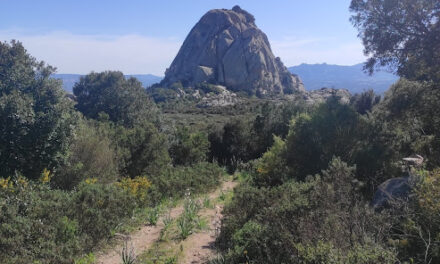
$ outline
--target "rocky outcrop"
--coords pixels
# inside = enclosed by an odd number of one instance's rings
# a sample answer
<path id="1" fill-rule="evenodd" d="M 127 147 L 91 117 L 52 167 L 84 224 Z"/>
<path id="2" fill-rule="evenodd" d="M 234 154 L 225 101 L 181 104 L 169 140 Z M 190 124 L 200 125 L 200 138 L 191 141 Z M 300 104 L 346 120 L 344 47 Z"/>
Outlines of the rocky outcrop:
<path id="1" fill-rule="evenodd" d="M 405 202 L 410 198 L 410 194 L 413 188 L 417 183 L 420 179 L 418 175 L 414 169 L 421 168 L 425 159 L 421 156 L 417 154 L 416 155 L 408 157 L 402 159 L 405 170 L 405 177 L 401 177 L 393 178 L 387 180 L 378 186 L 378 188 L 374 195 L 373 199 L 371 203 L 375 209 L 381 209 L 387 207 L 398 206 Z"/>
<path id="2" fill-rule="evenodd" d="M 236 94 L 232 92 L 227 90 L 226 87 L 218 85 L 213 86 L 219 92 L 215 93 L 209 93 L 200 98 L 200 102 L 196 105 L 201 108 L 212 107 L 220 107 L 232 105 L 236 104 L 239 100 Z"/>
<path id="3" fill-rule="evenodd" d="M 222 9 L 211 10 L 201 18 L 188 35 L 172 64 L 166 71 L 162 85 L 167 86 L 179 81 L 188 88 L 204 82 L 221 85 L 232 91 L 244 91 L 250 94 L 289 94 L 305 90 L 299 77 L 290 73 L 280 60 L 273 55 L 267 36 L 256 26 L 254 17 L 236 5 L 232 10 Z"/>
<path id="4" fill-rule="evenodd" d="M 403 202 L 407 200 L 410 192 L 412 188 L 408 177 L 400 177 L 396 178 L 389 179 L 378 186 L 378 189 L 375 194 L 371 203 L 374 208 L 379 209 L 390 206 L 397 205 L 401 202 Z"/>

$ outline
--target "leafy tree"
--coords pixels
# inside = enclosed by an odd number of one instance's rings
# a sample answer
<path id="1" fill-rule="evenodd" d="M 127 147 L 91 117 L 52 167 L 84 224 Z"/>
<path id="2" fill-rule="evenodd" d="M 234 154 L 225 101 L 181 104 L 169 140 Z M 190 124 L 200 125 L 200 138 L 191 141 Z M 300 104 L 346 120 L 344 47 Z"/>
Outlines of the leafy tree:
<path id="1" fill-rule="evenodd" d="M 377 105 L 380 101 L 380 95 L 376 95 L 373 90 L 370 90 L 363 92 L 360 94 L 356 94 L 350 98 L 350 104 L 359 114 L 364 115 L 372 111 L 373 107 L 373 106 Z"/>
<path id="2" fill-rule="evenodd" d="M 375 108 L 372 113 L 374 117 L 375 122 L 381 124 L 381 131 L 379 136 L 388 135 L 384 143 L 393 149 L 399 159 L 403 156 L 408 156 L 417 153 L 425 157 L 426 164 L 429 169 L 440 166 L 440 111 L 438 104 L 440 97 L 440 92 L 438 85 L 401 79 L 389 89 L 384 98 Z"/>
<path id="3" fill-rule="evenodd" d="M 158 174 L 169 164 L 170 159 L 168 152 L 168 147 L 165 136 L 160 133 L 152 123 L 146 122 L 131 128 L 127 128 L 120 126 L 114 127 L 112 133 L 114 133 L 112 137 L 115 142 L 119 161 L 120 174 L 129 176 L 133 178 L 137 176 L 156 174 Z"/>
<path id="4" fill-rule="evenodd" d="M 13 175 L 16 171 L 21 172 L 27 177 L 37 178 L 44 168 L 52 170 L 59 166 L 64 160 L 69 144 L 69 140 L 78 116 L 74 110 L 72 102 L 66 97 L 59 81 L 50 78 L 51 74 L 55 72 L 55 68 L 38 61 L 29 55 L 21 43 L 16 41 L 0 43 L 0 175 L 5 177 Z"/>
<path id="5" fill-rule="evenodd" d="M 210 133 L 209 137 L 210 145 L 210 158 L 217 160 L 221 165 L 226 165 L 229 171 L 234 171 L 240 162 L 245 162 L 259 157 L 255 150 L 255 145 L 253 144 L 252 129 L 249 120 L 243 119 L 234 119 L 224 125 L 222 129 Z"/>
<path id="6" fill-rule="evenodd" d="M 358 138 L 359 115 L 348 105 L 344 105 L 339 103 L 337 98 L 330 98 L 327 102 L 320 105 L 315 111 L 310 114 L 302 114 L 298 116 L 292 122 L 291 129 L 286 139 L 286 148 L 285 157 L 292 177 L 302 180 L 308 175 L 314 175 L 324 169 L 331 160 L 333 156 L 339 156 L 346 161 L 353 161 L 353 150 Z"/>
<path id="7" fill-rule="evenodd" d="M 388 66 L 393 69 L 397 69 L 398 74 L 409 79 L 418 80 L 425 80 L 440 81 L 440 2 L 437 0 L 351 0 L 350 11 L 354 13 L 350 20 L 359 31 L 359 37 L 361 37 L 365 48 L 364 52 L 369 58 L 364 67 L 371 73 L 374 71 L 375 67 Z"/>
<path id="8" fill-rule="evenodd" d="M 115 181 L 118 175 L 117 158 L 114 147 L 112 147 L 112 143 L 106 134 L 100 133 L 93 122 L 81 120 L 78 125 L 73 136 L 72 143 L 69 149 L 67 162 L 52 180 L 53 184 L 64 189 L 71 189 L 75 187 L 82 181 L 86 179 L 94 179 L 102 183 L 109 183 Z"/>
<path id="9" fill-rule="evenodd" d="M 176 132 L 175 139 L 171 144 L 169 152 L 174 164 L 177 165 L 183 165 L 188 166 L 199 162 L 206 161 L 209 148 L 209 142 L 206 134 L 202 132 L 197 132 L 191 133 L 187 127 L 178 127 Z"/>
<path id="10" fill-rule="evenodd" d="M 76 108 L 87 117 L 97 119 L 100 113 L 104 113 L 108 115 L 109 120 L 113 122 L 132 127 L 137 124 L 147 121 L 157 123 L 158 121 L 158 111 L 154 104 L 149 98 L 141 84 L 138 80 L 132 77 L 126 80 L 122 72 L 112 71 L 105 71 L 107 72 L 95 73 L 93 72 L 81 78 L 79 82 L 73 87 L 74 94 L 77 98 L 77 103 Z"/>

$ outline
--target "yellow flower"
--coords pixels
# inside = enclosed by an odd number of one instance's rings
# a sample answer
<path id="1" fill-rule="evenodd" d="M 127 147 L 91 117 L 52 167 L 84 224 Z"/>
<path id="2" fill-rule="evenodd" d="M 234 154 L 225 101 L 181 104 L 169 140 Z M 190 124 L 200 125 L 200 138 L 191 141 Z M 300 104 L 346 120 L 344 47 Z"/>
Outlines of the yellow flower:
<path id="1" fill-rule="evenodd" d="M 52 176 L 50 170 L 46 170 L 48 169 L 46 168 L 45 167 L 41 175 L 40 180 L 42 183 L 46 183 L 50 182 Z"/>
<path id="2" fill-rule="evenodd" d="M 86 184 L 95 184 L 97 181 L 97 179 L 95 178 L 88 178 L 85 180 Z"/>
<path id="3" fill-rule="evenodd" d="M 10 177 L 6 178 L 7 179 L 1 178 L 0 181 L 0 187 L 4 189 L 12 188 L 12 181 L 10 181 Z"/>
<path id="4" fill-rule="evenodd" d="M 116 183 L 117 186 L 123 189 L 129 193 L 133 196 L 141 200 L 142 200 L 146 197 L 147 193 L 147 191 L 151 185 L 151 182 L 147 179 L 148 178 L 143 176 L 139 176 L 132 179 L 127 177 L 122 179 L 120 182 Z"/>
<path id="5" fill-rule="evenodd" d="M 28 183 L 27 179 L 20 175 L 17 180 L 17 182 L 20 186 L 25 187 L 29 186 L 28 185 Z"/>

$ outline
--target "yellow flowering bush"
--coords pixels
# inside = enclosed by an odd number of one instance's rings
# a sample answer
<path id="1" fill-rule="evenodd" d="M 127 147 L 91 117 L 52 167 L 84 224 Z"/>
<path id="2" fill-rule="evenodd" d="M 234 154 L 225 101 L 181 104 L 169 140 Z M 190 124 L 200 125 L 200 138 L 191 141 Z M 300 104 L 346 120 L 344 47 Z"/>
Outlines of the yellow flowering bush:
<path id="1" fill-rule="evenodd" d="M 128 177 L 123 178 L 121 181 L 116 183 L 117 186 L 123 189 L 129 193 L 131 195 L 141 202 L 145 202 L 146 198 L 147 198 L 148 190 L 151 186 L 151 183 L 146 176 L 138 176 L 133 179 Z"/>
<path id="2" fill-rule="evenodd" d="M 42 173 L 41 172 L 40 182 L 45 183 L 51 182 L 50 181 L 51 179 L 53 175 L 52 176 L 51 171 L 46 168 L 45 167 Z"/>
<path id="3" fill-rule="evenodd" d="M 11 179 L 11 177 L 5 178 L 1 178 L 0 181 L 0 189 L 6 190 L 14 192 L 15 188 L 18 187 L 26 188 L 28 185 L 29 184 L 27 179 L 20 175 L 18 177 Z"/>
<path id="4" fill-rule="evenodd" d="M 3 189 L 12 189 L 13 187 L 13 182 L 11 181 L 11 177 L 7 177 L 9 178 L 0 178 L 0 187 Z"/>
<path id="5" fill-rule="evenodd" d="M 93 184 L 97 183 L 97 178 L 87 178 L 85 181 L 86 184 Z"/>

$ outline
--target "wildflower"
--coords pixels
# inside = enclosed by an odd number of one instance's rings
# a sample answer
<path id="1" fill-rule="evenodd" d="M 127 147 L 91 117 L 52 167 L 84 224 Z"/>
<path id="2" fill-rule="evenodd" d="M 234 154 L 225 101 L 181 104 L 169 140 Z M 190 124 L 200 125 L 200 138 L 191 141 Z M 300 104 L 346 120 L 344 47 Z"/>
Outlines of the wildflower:
<path id="1" fill-rule="evenodd" d="M 20 175 L 17 180 L 17 182 L 20 186 L 25 187 L 29 186 L 28 185 L 28 183 L 27 179 Z"/>
<path id="2" fill-rule="evenodd" d="M 133 179 L 126 177 L 128 178 L 123 178 L 120 182 L 116 183 L 117 186 L 123 189 L 129 193 L 133 196 L 140 200 L 144 200 L 146 198 L 147 192 L 151 185 L 151 182 L 144 176 L 138 176 Z"/>
<path id="3" fill-rule="evenodd" d="M 87 178 L 85 181 L 86 184 L 95 184 L 97 181 L 97 179 L 95 178 Z"/>
<path id="4" fill-rule="evenodd" d="M 52 176 L 50 170 L 47 170 L 45 167 L 41 175 L 40 180 L 42 183 L 46 183 L 50 182 Z"/>
<path id="5" fill-rule="evenodd" d="M 12 181 L 10 181 L 10 177 L 6 178 L 7 179 L 1 178 L 0 181 L 0 187 L 4 189 L 12 188 Z"/>

